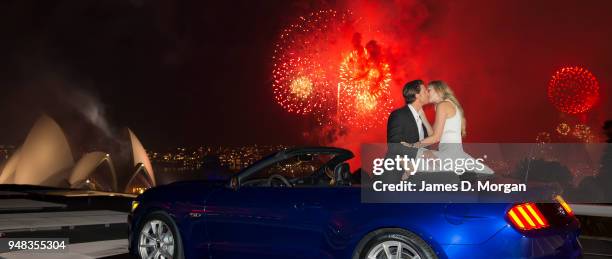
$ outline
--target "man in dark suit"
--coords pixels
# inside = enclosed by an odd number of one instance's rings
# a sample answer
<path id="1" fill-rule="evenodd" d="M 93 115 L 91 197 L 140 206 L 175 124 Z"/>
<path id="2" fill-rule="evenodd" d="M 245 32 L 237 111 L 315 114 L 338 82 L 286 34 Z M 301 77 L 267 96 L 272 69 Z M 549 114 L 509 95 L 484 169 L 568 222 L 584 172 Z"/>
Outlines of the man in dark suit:
<path id="1" fill-rule="evenodd" d="M 415 143 L 428 136 L 426 128 L 421 117 L 422 111 L 422 107 L 429 102 L 429 94 L 422 80 L 415 80 L 404 84 L 403 93 L 406 105 L 393 111 L 389 116 L 387 128 L 387 143 L 399 143 L 401 142 Z"/>
<path id="2" fill-rule="evenodd" d="M 401 157 L 406 155 L 410 158 L 415 158 L 417 153 L 417 149 L 403 146 L 399 142 L 415 143 L 427 137 L 428 136 L 426 127 L 423 122 L 422 115 L 422 107 L 429 102 L 429 94 L 422 80 L 414 80 L 404 84 L 403 93 L 406 105 L 393 111 L 388 118 L 387 131 L 387 144 L 388 142 L 387 158 L 394 158 L 399 155 Z M 386 181 L 399 181 L 403 172 L 389 172 L 391 176 L 385 177 Z"/>

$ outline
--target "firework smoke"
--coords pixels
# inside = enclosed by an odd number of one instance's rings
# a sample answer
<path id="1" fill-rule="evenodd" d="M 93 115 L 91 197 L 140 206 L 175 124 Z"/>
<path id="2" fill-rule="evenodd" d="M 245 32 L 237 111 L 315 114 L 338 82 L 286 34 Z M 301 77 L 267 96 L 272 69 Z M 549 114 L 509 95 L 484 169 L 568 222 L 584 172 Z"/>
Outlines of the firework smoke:
<path id="1" fill-rule="evenodd" d="M 389 86 L 393 109 L 405 105 L 400 91 L 406 82 L 414 79 L 433 80 L 445 80 L 453 89 L 464 108 L 468 124 L 468 137 L 465 142 L 507 142 L 532 141 L 537 132 L 557 126 L 559 113 L 547 99 L 547 88 L 551 74 L 560 66 L 567 64 L 583 64 L 599 76 L 599 83 L 604 87 L 603 71 L 598 72 L 596 67 L 588 64 L 607 64 L 610 56 L 604 45 L 612 43 L 607 37 L 587 33 L 587 31 L 608 31 L 603 12 L 596 15 L 592 13 L 596 8 L 563 1 L 556 3 L 562 10 L 576 10 L 569 13 L 560 12 L 548 12 L 544 17 L 541 10 L 549 10 L 549 6 L 544 3 L 534 5 L 531 1 L 517 1 L 501 3 L 485 1 L 459 2 L 404 0 L 389 1 L 353 1 L 335 2 L 331 7 L 337 10 L 350 10 L 354 19 L 351 32 L 361 34 L 361 42 L 375 41 L 390 69 L 391 79 Z M 319 144 L 346 147 L 358 153 L 360 142 L 385 142 L 386 122 L 385 117 L 379 126 L 374 120 L 367 132 L 363 132 L 363 125 L 351 124 L 340 130 L 323 127 L 314 128 L 320 135 Z M 594 107 L 584 121 L 590 126 L 599 125 L 610 114 Z M 432 107 L 427 107 L 426 112 L 431 122 L 433 118 Z M 345 48 L 356 49 L 355 44 L 344 41 Z M 581 43 L 586 37 L 591 48 L 584 47 Z M 490 127 L 500 123 L 507 125 L 502 128 Z M 531 116 L 505 116 L 510 114 L 528 114 Z M 519 12 L 521 19 L 515 18 Z M 584 26 L 594 26 L 588 30 Z M 588 16 L 589 23 L 583 20 Z"/>

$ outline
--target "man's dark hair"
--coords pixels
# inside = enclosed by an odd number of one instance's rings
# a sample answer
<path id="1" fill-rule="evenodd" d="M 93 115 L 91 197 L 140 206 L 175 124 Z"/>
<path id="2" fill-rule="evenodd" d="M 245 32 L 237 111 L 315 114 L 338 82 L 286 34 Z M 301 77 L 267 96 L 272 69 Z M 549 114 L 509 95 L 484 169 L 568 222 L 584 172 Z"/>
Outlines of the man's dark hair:
<path id="1" fill-rule="evenodd" d="M 419 79 L 418 80 L 414 80 L 409 82 L 404 85 L 403 90 L 403 95 L 406 102 L 406 104 L 410 104 L 414 102 L 416 99 L 416 94 L 418 94 L 419 93 L 421 89 L 421 85 L 424 85 L 424 81 Z"/>

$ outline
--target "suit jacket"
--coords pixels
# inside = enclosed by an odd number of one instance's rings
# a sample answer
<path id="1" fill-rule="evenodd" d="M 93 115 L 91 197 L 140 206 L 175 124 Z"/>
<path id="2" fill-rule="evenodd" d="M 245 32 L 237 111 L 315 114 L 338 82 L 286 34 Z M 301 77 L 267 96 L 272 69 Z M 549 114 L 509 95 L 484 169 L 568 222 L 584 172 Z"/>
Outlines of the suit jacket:
<path id="1" fill-rule="evenodd" d="M 415 158 L 417 154 L 417 149 L 406 147 L 400 144 L 400 142 L 415 143 L 419 141 L 419 135 L 417 123 L 409 107 L 406 104 L 404 107 L 394 110 L 390 115 L 388 119 L 387 130 L 387 141 L 388 145 L 386 157 L 393 159 L 398 155 L 402 158 L 405 154 L 410 158 Z M 392 183 L 399 182 L 403 171 L 395 171 L 393 172 L 385 172 L 383 178 L 386 183 Z M 423 129 L 424 137 L 428 136 L 427 131 L 424 125 L 420 125 Z"/>
<path id="2" fill-rule="evenodd" d="M 387 129 L 387 142 L 390 143 L 401 143 L 399 142 L 415 143 L 419 141 L 418 125 L 416 125 L 416 121 L 409 107 L 407 105 L 403 107 L 393 111 L 390 115 L 388 120 Z M 427 137 L 427 131 L 424 125 L 420 125 L 423 129 L 424 137 Z"/>

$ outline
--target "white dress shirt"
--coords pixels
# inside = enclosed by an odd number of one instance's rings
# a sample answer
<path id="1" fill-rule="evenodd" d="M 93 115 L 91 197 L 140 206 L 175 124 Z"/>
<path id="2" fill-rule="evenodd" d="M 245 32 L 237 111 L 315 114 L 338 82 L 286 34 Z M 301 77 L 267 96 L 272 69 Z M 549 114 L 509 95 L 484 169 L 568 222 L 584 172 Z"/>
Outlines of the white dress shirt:
<path id="1" fill-rule="evenodd" d="M 416 110 L 412 105 L 408 104 L 408 106 L 412 113 L 416 122 L 416 123 L 418 130 L 419 137 L 419 141 L 424 139 L 423 123 L 419 114 Z"/>

